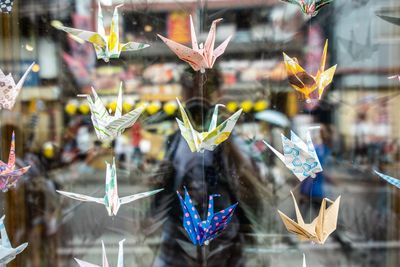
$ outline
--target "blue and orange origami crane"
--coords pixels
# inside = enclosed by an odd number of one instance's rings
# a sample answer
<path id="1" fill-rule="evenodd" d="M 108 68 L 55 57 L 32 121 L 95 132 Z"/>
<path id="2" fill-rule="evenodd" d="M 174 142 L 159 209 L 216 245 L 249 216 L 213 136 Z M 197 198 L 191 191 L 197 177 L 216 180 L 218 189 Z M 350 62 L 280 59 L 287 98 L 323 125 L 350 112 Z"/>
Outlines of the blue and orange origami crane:
<path id="1" fill-rule="evenodd" d="M 186 198 L 183 199 L 177 190 L 177 194 L 181 203 L 182 208 L 183 212 L 183 226 L 187 233 L 188 233 L 189 237 L 194 245 L 208 245 L 210 241 L 216 238 L 227 226 L 231 219 L 238 202 L 229 207 L 214 214 L 214 197 L 221 196 L 216 194 L 209 196 L 209 202 L 208 209 L 207 220 L 201 221 L 199 214 L 194 206 L 186 188 L 185 189 L 184 197 Z"/>

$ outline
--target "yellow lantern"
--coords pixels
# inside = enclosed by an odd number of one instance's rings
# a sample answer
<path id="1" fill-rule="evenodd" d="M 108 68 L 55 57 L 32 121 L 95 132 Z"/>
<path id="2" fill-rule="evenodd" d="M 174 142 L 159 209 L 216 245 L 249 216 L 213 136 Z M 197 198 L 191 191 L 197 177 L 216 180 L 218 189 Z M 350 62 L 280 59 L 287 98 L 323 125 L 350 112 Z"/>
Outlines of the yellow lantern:
<path id="1" fill-rule="evenodd" d="M 77 108 L 77 103 L 74 101 L 70 101 L 70 103 L 69 101 L 65 107 L 65 111 L 68 115 L 72 116 L 76 114 L 78 107 Z"/>
<path id="2" fill-rule="evenodd" d="M 113 112 L 115 112 L 117 106 L 117 102 L 115 101 L 110 102 L 107 106 L 107 108 Z"/>
<path id="3" fill-rule="evenodd" d="M 79 107 L 79 111 L 81 114 L 86 115 L 90 112 L 90 108 L 88 104 L 86 103 L 82 103 Z"/>
<path id="4" fill-rule="evenodd" d="M 47 142 L 43 144 L 42 151 L 44 156 L 49 159 L 53 158 L 55 153 L 53 144 L 51 142 Z"/>
<path id="5" fill-rule="evenodd" d="M 165 113 L 169 116 L 173 115 L 176 111 L 178 107 L 176 102 L 175 101 L 171 101 L 164 104 L 163 109 Z"/>
<path id="6" fill-rule="evenodd" d="M 226 109 L 229 111 L 227 112 L 234 113 L 238 108 L 238 104 L 236 103 L 237 102 L 231 101 L 226 104 Z"/>
<path id="7" fill-rule="evenodd" d="M 158 101 L 154 101 L 150 103 L 146 108 L 147 113 L 150 115 L 152 115 L 156 113 L 160 110 L 161 106 L 161 103 Z"/>
<path id="8" fill-rule="evenodd" d="M 257 112 L 263 111 L 263 110 L 267 109 L 268 105 L 268 102 L 265 100 L 261 100 L 257 101 L 254 105 L 254 110 Z"/>
<path id="9" fill-rule="evenodd" d="M 125 113 L 129 112 L 132 108 L 133 107 L 132 103 L 127 102 L 123 102 L 122 108 Z"/>
<path id="10" fill-rule="evenodd" d="M 141 101 L 136 104 L 135 105 L 135 109 L 143 106 L 147 106 L 149 104 L 147 102 Z"/>
<path id="11" fill-rule="evenodd" d="M 251 111 L 253 107 L 253 103 L 251 101 L 247 100 L 245 101 L 243 101 L 240 105 L 243 110 L 243 112 L 247 113 Z"/>

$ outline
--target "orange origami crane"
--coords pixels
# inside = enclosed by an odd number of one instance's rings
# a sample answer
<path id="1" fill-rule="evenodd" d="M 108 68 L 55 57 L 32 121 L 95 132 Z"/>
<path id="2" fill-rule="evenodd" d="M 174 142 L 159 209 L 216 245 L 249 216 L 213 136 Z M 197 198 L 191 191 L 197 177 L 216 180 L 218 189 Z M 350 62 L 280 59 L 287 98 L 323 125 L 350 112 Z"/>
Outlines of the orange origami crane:
<path id="1" fill-rule="evenodd" d="M 340 201 L 340 196 L 333 202 L 325 197 L 323 200 L 321 206 L 320 211 L 317 217 L 309 224 L 304 223 L 304 221 L 299 209 L 295 198 L 292 192 L 291 193 L 295 205 L 295 209 L 297 220 L 297 222 L 294 221 L 280 211 L 278 210 L 280 216 L 288 231 L 297 235 L 301 241 L 309 240 L 319 244 L 324 244 L 328 237 L 332 233 L 336 230 Z M 333 204 L 330 207 L 326 208 L 326 203 L 327 201 Z"/>
<path id="2" fill-rule="evenodd" d="M 186 62 L 196 71 L 200 70 L 203 74 L 206 70 L 212 68 L 217 58 L 223 54 L 232 36 L 230 36 L 221 44 L 215 49 L 214 48 L 215 41 L 216 37 L 216 24 L 223 19 L 217 19 L 213 21 L 208 35 L 204 45 L 202 43 L 198 44 L 192 18 L 190 15 L 191 36 L 192 48 L 190 48 L 171 40 L 164 37 L 158 34 L 158 35 L 167 46 L 182 60 Z"/>
<path id="3" fill-rule="evenodd" d="M 325 46 L 323 52 L 320 67 L 316 75 L 313 76 L 306 72 L 299 64 L 296 58 L 291 58 L 283 52 L 284 60 L 285 64 L 289 82 L 294 89 L 299 92 L 303 94 L 306 100 L 313 98 L 312 93 L 316 90 L 318 90 L 318 100 L 320 100 L 325 89 L 332 81 L 336 70 L 337 65 L 334 66 L 325 71 L 325 68 L 328 44 L 328 40 L 326 40 Z"/>

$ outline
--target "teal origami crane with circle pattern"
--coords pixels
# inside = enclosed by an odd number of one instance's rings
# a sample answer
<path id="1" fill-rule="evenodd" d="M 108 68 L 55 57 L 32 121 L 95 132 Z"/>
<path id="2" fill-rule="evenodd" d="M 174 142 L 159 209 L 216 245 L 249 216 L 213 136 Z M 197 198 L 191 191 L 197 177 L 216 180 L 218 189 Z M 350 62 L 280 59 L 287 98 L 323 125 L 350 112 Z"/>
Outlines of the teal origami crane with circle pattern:
<path id="1" fill-rule="evenodd" d="M 276 155 L 299 180 L 302 181 L 308 177 L 315 178 L 317 173 L 322 172 L 323 170 L 313 144 L 310 132 L 315 127 L 310 127 L 307 132 L 305 142 L 297 135 L 291 130 L 291 139 L 289 139 L 282 134 L 281 136 L 282 138 L 283 154 L 278 151 L 268 143 L 264 141 L 268 148 L 270 148 Z"/>
<path id="2" fill-rule="evenodd" d="M 400 189 L 400 179 L 397 179 L 388 175 L 386 175 L 375 170 L 373 171 L 383 179 L 389 183 L 395 186 Z"/>

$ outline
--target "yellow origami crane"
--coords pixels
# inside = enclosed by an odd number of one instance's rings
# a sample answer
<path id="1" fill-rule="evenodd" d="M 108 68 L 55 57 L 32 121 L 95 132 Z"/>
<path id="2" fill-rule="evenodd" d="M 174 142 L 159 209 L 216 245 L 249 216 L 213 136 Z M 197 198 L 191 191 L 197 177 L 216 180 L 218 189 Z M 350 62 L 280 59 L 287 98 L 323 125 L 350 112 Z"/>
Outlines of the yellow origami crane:
<path id="1" fill-rule="evenodd" d="M 309 240 L 319 244 L 324 244 L 328 237 L 332 233 L 336 230 L 340 201 L 340 196 L 333 202 L 325 197 L 323 200 L 321 206 L 320 211 L 317 217 L 309 224 L 304 223 L 304 221 L 299 209 L 295 198 L 292 192 L 291 193 L 295 206 L 295 210 L 298 223 L 294 221 L 280 211 L 278 210 L 280 216 L 288 231 L 297 235 L 301 241 Z M 326 203 L 327 201 L 333 204 L 330 207 L 326 208 Z"/>
<path id="2" fill-rule="evenodd" d="M 135 42 L 120 43 L 119 30 L 119 21 L 118 8 L 124 5 L 119 5 L 115 7 L 113 16 L 111 22 L 110 31 L 108 35 L 106 34 L 104 25 L 103 20 L 103 15 L 101 7 L 100 2 L 98 2 L 98 11 L 97 32 L 88 31 L 80 29 L 71 28 L 56 24 L 55 27 L 60 30 L 64 31 L 70 34 L 74 39 L 79 40 L 83 40 L 90 43 L 94 46 L 97 57 L 97 59 L 102 59 L 106 62 L 108 62 L 112 59 L 120 57 L 121 52 L 135 51 L 143 49 L 150 46 L 147 44 Z"/>
<path id="3" fill-rule="evenodd" d="M 337 65 L 334 66 L 325 71 L 325 68 L 328 44 L 328 40 L 326 40 L 321 60 L 320 68 L 315 76 L 313 76 L 306 72 L 299 64 L 296 58 L 292 58 L 287 55 L 283 52 L 284 60 L 285 64 L 289 82 L 294 89 L 299 92 L 303 94 L 306 100 L 312 99 L 311 94 L 316 90 L 318 90 L 318 100 L 320 100 L 325 89 L 332 81 L 336 70 Z"/>
<path id="4" fill-rule="evenodd" d="M 242 109 L 236 112 L 223 122 L 217 126 L 218 114 L 218 108 L 225 105 L 218 104 L 215 106 L 211 121 L 209 127 L 208 131 L 204 132 L 199 132 L 194 129 L 184 108 L 178 99 L 177 100 L 183 121 L 176 118 L 178 125 L 182 135 L 187 142 L 192 153 L 193 152 L 199 152 L 204 153 L 205 150 L 212 151 L 220 144 L 228 139 L 234 127 L 242 112 Z"/>

